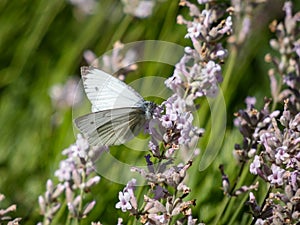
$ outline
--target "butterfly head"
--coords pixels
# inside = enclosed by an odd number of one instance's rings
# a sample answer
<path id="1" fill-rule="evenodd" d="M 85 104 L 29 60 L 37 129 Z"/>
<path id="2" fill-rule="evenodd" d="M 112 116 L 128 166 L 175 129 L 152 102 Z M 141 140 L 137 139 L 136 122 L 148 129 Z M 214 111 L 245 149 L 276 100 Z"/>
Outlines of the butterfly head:
<path id="1" fill-rule="evenodd" d="M 142 105 L 143 109 L 144 113 L 145 111 L 145 116 L 147 120 L 151 120 L 149 119 L 153 118 L 154 111 L 156 107 L 157 107 L 155 103 L 148 101 L 144 101 Z"/>

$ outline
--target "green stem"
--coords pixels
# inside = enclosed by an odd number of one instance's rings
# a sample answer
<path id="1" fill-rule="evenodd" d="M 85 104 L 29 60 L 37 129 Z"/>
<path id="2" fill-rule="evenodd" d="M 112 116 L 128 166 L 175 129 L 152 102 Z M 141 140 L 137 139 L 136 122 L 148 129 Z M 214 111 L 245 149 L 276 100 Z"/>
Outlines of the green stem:
<path id="1" fill-rule="evenodd" d="M 29 27 L 28 32 L 23 35 L 24 38 L 20 41 L 18 46 L 16 48 L 15 54 L 12 60 L 10 67 L 11 69 L 7 70 L 7 72 L 4 77 L 5 82 L 11 82 L 15 79 L 22 74 L 22 72 L 28 63 L 33 63 L 29 60 L 36 51 L 36 50 L 40 44 L 46 33 L 49 27 L 57 15 L 63 8 L 64 2 L 60 0 L 53 1 L 40 1 L 37 7 L 36 12 L 32 19 Z"/>
<path id="2" fill-rule="evenodd" d="M 61 207 L 58 213 L 53 219 L 51 222 L 53 224 L 57 224 L 61 223 L 63 216 L 65 215 L 65 211 L 67 206 L 66 207 L 66 202 L 64 202 Z M 67 220 L 65 223 L 67 225 L 71 224 L 70 223 L 69 220 L 69 216 Z"/>
<path id="3" fill-rule="evenodd" d="M 110 40 L 109 44 L 107 46 L 107 50 L 111 48 L 116 41 L 120 40 L 125 33 L 127 29 L 132 21 L 133 17 L 127 14 L 124 19 L 123 19 L 118 27 L 116 32 L 115 32 Z"/>
<path id="4" fill-rule="evenodd" d="M 74 42 L 70 42 L 68 46 L 65 46 L 65 49 L 69 49 L 60 57 L 56 67 L 51 74 L 53 75 L 51 82 L 55 83 L 62 78 L 61 76 L 69 73 L 74 70 L 74 65 L 78 59 L 78 53 L 82 52 L 95 38 L 100 29 L 103 25 L 105 21 L 105 13 L 98 13 L 91 17 L 88 22 L 86 26 L 82 27 L 81 31 L 78 34 L 77 38 Z M 107 3 L 101 1 L 101 7 L 110 11 L 111 9 L 109 2 Z"/>
<path id="5" fill-rule="evenodd" d="M 227 223 L 226 221 L 226 224 L 230 224 L 234 224 L 235 221 L 239 221 L 237 220 L 237 216 L 241 213 L 242 209 L 243 206 L 244 208 L 244 202 L 245 204 L 247 197 L 248 199 L 248 195 L 244 195 L 237 208 L 234 208 L 234 210 L 230 210 L 230 211 L 231 213 L 229 214 L 230 221 Z M 233 211 L 234 213 L 233 215 L 231 214 Z M 234 204 L 231 205 L 234 206 Z"/>
<path id="6" fill-rule="evenodd" d="M 71 220 L 72 222 L 71 218 L 72 218 L 69 211 L 68 210 L 67 220 L 65 224 L 67 225 L 71 225 Z M 67 206 L 66 205 L 66 207 L 67 207 Z"/>
<path id="7" fill-rule="evenodd" d="M 219 213 L 222 215 L 222 220 L 224 221 L 228 221 L 230 218 L 230 221 L 234 221 L 234 220 L 240 211 L 236 210 L 231 207 L 235 207 L 235 201 L 233 201 L 231 197 L 231 202 L 230 200 L 228 203 L 229 204 L 225 206 L 224 211 L 221 212 L 223 213 Z M 239 186 L 240 186 L 243 184 L 244 184 L 248 174 L 248 164 L 249 163 L 245 164 L 244 165 L 241 169 L 238 177 L 237 178 L 238 181 L 234 187 Z M 240 203 L 239 207 L 240 209 L 243 205 L 245 198 Z M 232 213 L 232 212 L 235 212 L 233 216 Z M 247 199 L 247 197 L 249 196 L 245 195 Z M 240 180 L 239 177 L 239 175 L 240 176 Z M 228 224 L 230 224 L 229 222 Z M 241 177 L 240 175 L 241 174 Z"/>
<path id="8" fill-rule="evenodd" d="M 80 200 L 78 208 L 78 212 L 80 217 L 78 218 L 77 219 L 77 224 L 79 224 L 79 220 L 81 219 L 82 213 L 83 202 L 84 194 L 84 187 L 85 189 L 84 185 L 81 185 L 80 190 Z M 82 174 L 82 182 L 80 183 L 85 184 L 86 182 L 86 174 L 85 169 Z"/>
<path id="9" fill-rule="evenodd" d="M 216 225 L 217 223 L 224 214 L 228 208 L 231 202 L 232 202 L 232 198 L 231 196 L 229 197 L 224 198 L 221 208 L 221 211 L 218 211 L 218 217 L 216 217 L 215 222 Z M 239 173 L 235 182 L 232 188 L 231 187 L 230 195 L 231 195 L 237 184 L 239 178 L 241 177 L 243 170 L 245 164 L 244 163 L 240 169 Z"/>

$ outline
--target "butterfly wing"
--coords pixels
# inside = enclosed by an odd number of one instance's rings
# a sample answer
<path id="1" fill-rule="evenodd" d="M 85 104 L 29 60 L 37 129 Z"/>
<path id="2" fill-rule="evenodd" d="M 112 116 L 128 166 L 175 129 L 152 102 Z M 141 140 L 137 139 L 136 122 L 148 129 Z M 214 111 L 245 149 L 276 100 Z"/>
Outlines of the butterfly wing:
<path id="1" fill-rule="evenodd" d="M 101 111 L 93 113 L 88 114 L 75 119 L 75 123 L 78 128 L 84 135 L 88 137 L 89 143 L 94 146 L 102 146 L 119 145 L 124 143 L 130 140 L 138 134 L 144 126 L 146 121 L 145 117 L 145 113 L 142 109 L 137 107 L 131 108 L 125 107 L 127 108 L 121 108 Z"/>
<path id="2" fill-rule="evenodd" d="M 139 106 L 143 100 L 143 99 L 135 90 L 118 79 L 108 74 L 101 70 L 97 69 L 93 67 L 81 67 L 81 73 L 83 80 L 84 88 L 88 98 L 92 104 L 92 112 L 96 112 L 115 108 L 134 107 Z"/>

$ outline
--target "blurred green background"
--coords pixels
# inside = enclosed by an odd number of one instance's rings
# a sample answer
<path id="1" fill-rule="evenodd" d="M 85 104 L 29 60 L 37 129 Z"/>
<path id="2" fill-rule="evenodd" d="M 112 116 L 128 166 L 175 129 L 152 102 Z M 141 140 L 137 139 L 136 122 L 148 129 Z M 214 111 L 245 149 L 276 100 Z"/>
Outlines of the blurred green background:
<path id="1" fill-rule="evenodd" d="M 22 224 L 33 224 L 40 220 L 37 197 L 45 191 L 45 184 L 48 178 L 53 178 L 54 171 L 58 168 L 59 162 L 63 157 L 60 152 L 75 141 L 72 123 L 72 107 L 62 108 L 53 107 L 49 93 L 52 86 L 59 83 L 64 83 L 72 76 L 79 76 L 80 66 L 87 65 L 83 58 L 83 53 L 87 48 L 100 55 L 112 48 L 114 42 L 120 40 L 124 43 L 142 40 L 161 40 L 176 43 L 185 46 L 191 43 L 185 38 L 186 28 L 176 23 L 177 14 L 187 14 L 187 9 L 178 6 L 178 1 L 168 0 L 159 2 L 155 7 L 151 18 L 139 19 L 123 13 L 123 6 L 120 1 L 102 0 L 98 2 L 93 14 L 85 15 L 76 7 L 64 0 L 51 0 L 12 1 L 0 0 L 0 7 L 0 155 L 0 190 L 7 198 L 1 207 L 14 203 L 19 207 L 13 216 L 23 218 Z M 197 198 L 197 205 L 193 213 L 209 224 L 218 216 L 222 216 L 227 225 L 231 216 L 222 214 L 223 194 L 221 190 L 221 176 L 218 169 L 220 163 L 225 164 L 225 170 L 233 179 L 237 174 L 237 164 L 232 155 L 234 143 L 241 142 L 241 137 L 233 126 L 233 113 L 244 106 L 244 98 L 249 95 L 257 97 L 260 106 L 264 96 L 270 96 L 267 70 L 269 66 L 264 61 L 264 55 L 270 51 L 268 42 L 271 35 L 268 29 L 268 24 L 273 18 L 283 18 L 282 5 L 283 1 L 268 1 L 265 6 L 259 7 L 253 16 L 254 27 L 247 40 L 240 48 L 236 49 L 231 45 L 227 45 L 229 56 L 224 65 L 225 73 L 229 84 L 223 89 L 227 108 L 227 131 L 223 147 L 213 164 L 206 171 L 199 173 L 196 161 L 192 167 L 190 184 L 192 191 L 190 198 Z M 92 195 L 97 201 L 96 207 L 85 221 L 88 225 L 92 221 L 99 220 L 105 224 L 116 224 L 117 216 L 127 217 L 114 208 L 118 191 L 124 187 L 104 179 L 92 191 Z M 139 67 L 137 74 L 148 75 L 157 75 L 167 77 L 172 74 L 172 68 L 161 64 L 147 64 Z M 242 221 L 249 220 L 250 216 L 240 213 L 237 217 Z M 239 203 L 243 196 L 234 203 L 245 210 Z M 204 126 L 207 117 L 200 115 Z M 249 177 L 245 183 L 250 184 L 254 177 Z"/>

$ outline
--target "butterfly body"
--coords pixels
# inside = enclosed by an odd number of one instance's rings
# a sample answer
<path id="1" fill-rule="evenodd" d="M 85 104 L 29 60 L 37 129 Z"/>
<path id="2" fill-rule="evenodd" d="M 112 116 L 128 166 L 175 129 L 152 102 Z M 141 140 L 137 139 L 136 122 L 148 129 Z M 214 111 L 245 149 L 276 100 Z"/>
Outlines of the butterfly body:
<path id="1" fill-rule="evenodd" d="M 153 117 L 153 113 L 156 106 L 154 102 L 146 101 L 132 88 L 116 78 L 98 69 L 91 67 L 82 67 L 81 73 L 82 73 L 84 88 L 88 98 L 92 104 L 92 113 L 80 117 L 75 119 L 75 123 L 79 130 L 87 137 L 90 144 L 94 146 L 100 146 L 104 145 L 108 146 L 113 145 L 120 145 L 134 138 L 144 127 L 147 121 Z"/>

